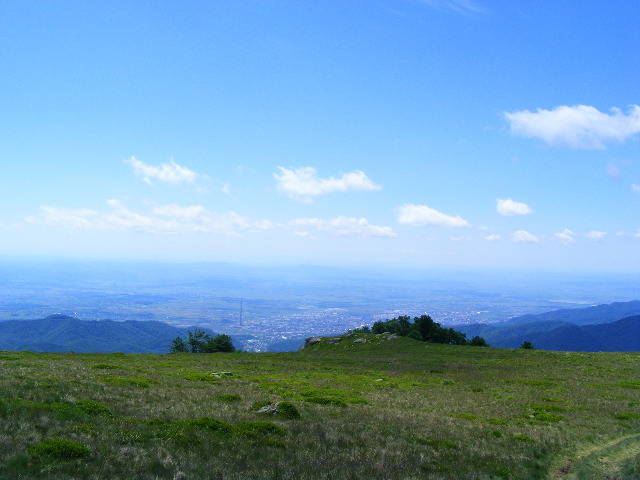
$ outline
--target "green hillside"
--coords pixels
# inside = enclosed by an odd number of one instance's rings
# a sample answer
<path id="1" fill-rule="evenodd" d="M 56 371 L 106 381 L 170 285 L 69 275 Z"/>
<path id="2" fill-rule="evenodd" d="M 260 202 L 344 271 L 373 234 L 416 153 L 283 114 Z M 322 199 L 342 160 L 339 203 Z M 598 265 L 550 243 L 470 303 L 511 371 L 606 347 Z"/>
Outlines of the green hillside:
<path id="1" fill-rule="evenodd" d="M 333 340 L 327 339 L 300 352 L 260 354 L 193 354 L 165 355 L 0 353 L 0 479 L 8 479 L 288 479 L 571 479 L 638 478 L 640 474 L 640 354 L 610 353 L 562 353 L 429 344 L 406 338 L 387 339 L 388 335 L 365 334 Z"/>

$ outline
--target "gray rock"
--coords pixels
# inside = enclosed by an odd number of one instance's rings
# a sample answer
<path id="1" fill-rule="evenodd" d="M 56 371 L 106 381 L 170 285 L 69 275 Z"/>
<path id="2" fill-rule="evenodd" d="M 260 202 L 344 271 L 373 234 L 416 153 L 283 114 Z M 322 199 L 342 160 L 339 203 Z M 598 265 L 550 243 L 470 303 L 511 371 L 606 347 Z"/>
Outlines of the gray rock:
<path id="1" fill-rule="evenodd" d="M 388 337 L 387 336 L 387 340 L 393 340 L 399 338 L 399 336 L 394 334 L 395 335 L 392 335 Z"/>
<path id="2" fill-rule="evenodd" d="M 335 338 L 328 339 L 330 343 L 335 344 L 340 343 L 342 339 L 339 337 Z"/>
<path id="3" fill-rule="evenodd" d="M 359 338 L 353 341 L 355 342 L 352 343 L 366 343 L 367 340 L 363 338 Z"/>
<path id="4" fill-rule="evenodd" d="M 276 403 L 272 403 L 274 404 L 269 404 L 262 407 L 257 411 L 258 413 L 267 414 L 277 414 L 278 412 L 278 407 Z"/>

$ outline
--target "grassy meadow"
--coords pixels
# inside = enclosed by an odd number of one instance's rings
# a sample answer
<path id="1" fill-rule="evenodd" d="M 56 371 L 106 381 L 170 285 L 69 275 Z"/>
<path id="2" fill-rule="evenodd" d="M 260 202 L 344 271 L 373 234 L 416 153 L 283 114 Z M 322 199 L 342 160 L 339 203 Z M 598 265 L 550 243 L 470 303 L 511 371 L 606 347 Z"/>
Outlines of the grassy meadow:
<path id="1" fill-rule="evenodd" d="M 8 479 L 342 479 L 640 479 L 640 354 L 566 353 L 427 344 L 406 338 L 386 340 L 384 336 L 362 334 L 367 343 L 354 343 L 355 337 L 344 336 L 338 344 L 327 339 L 300 352 L 264 354 L 247 353 L 146 355 L 0 352 L 0 479 Z M 276 414 L 257 413 L 263 405 L 287 401 L 296 407 Z"/>

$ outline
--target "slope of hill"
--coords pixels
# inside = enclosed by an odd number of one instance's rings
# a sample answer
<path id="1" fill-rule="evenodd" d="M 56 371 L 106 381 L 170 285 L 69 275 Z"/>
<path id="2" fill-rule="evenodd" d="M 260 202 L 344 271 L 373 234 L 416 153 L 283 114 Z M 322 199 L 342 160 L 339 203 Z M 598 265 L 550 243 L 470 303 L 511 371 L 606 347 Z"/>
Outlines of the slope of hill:
<path id="1" fill-rule="evenodd" d="M 115 352 L 132 353 L 166 353 L 174 337 L 185 335 L 187 329 L 181 329 L 157 321 L 129 321 L 119 322 L 107 320 L 101 321 L 86 321 L 62 315 L 53 315 L 43 319 L 35 320 L 9 321 L 0 322 L 0 350 L 17 350 L 59 352 L 69 351 L 103 353 Z"/>
<path id="2" fill-rule="evenodd" d="M 640 351 L 640 315 L 625 318 L 614 322 L 604 324 L 580 326 L 572 325 L 565 325 L 547 332 L 539 332 L 528 335 L 526 339 L 530 341 L 538 348 L 549 350 L 578 351 L 605 351 L 609 352 Z"/>
<path id="3" fill-rule="evenodd" d="M 624 318 L 640 315 L 640 300 L 629 302 L 620 302 L 579 309 L 569 309 L 553 311 L 535 315 L 527 315 L 513 318 L 507 321 L 496 324 L 476 324 L 455 326 L 455 328 L 465 333 L 468 338 L 479 335 L 486 339 L 492 346 L 508 348 L 516 348 L 525 340 L 538 339 L 541 344 L 554 346 L 556 350 L 575 350 L 574 346 L 580 346 L 579 351 L 622 351 L 618 346 L 626 334 L 627 327 L 622 324 L 609 326 L 604 333 L 605 337 L 599 339 L 588 334 L 589 328 L 584 332 L 573 327 L 601 324 L 611 324 Z M 566 344 L 559 340 L 551 341 L 552 336 L 564 339 L 571 331 L 575 339 Z M 640 350 L 640 338 L 633 341 L 625 343 L 633 351 Z M 555 332 L 560 329 L 565 329 L 561 332 Z"/>
<path id="4" fill-rule="evenodd" d="M 617 302 L 576 309 L 564 309 L 556 310 L 539 314 L 533 314 L 514 317 L 503 323 L 513 325 L 518 325 L 542 322 L 561 322 L 579 325 L 597 324 L 614 322 L 623 318 L 635 315 L 640 315 L 640 300 L 625 302 Z"/>
<path id="5" fill-rule="evenodd" d="M 374 479 L 482 479 L 609 478 L 638 479 L 637 449 L 640 424 L 640 385 L 637 374 L 640 354 L 566 353 L 427 344 L 410 339 L 360 334 L 324 340 L 297 353 L 149 355 L 1 353 L 0 366 L 0 478 L 68 480 L 80 478 L 139 479 L 281 479 L 285 480 Z M 584 452 L 607 452 L 606 464 Z"/>

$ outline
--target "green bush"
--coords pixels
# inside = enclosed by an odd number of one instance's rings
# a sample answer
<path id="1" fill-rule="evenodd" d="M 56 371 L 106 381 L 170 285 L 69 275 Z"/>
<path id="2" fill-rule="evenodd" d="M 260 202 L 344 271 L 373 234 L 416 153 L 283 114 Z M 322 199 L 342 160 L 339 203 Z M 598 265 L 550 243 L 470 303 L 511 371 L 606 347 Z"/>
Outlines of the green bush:
<path id="1" fill-rule="evenodd" d="M 45 440 L 28 448 L 28 453 L 35 457 L 47 457 L 62 460 L 68 460 L 87 457 L 91 453 L 88 447 L 76 441 L 60 438 L 55 438 L 53 439 Z"/>
<path id="2" fill-rule="evenodd" d="M 288 419 L 297 419 L 301 417 L 299 411 L 295 405 L 289 402 L 284 401 L 277 403 L 277 413 L 280 417 Z"/>
<path id="3" fill-rule="evenodd" d="M 99 363 L 97 364 L 92 366 L 91 368 L 98 369 L 111 370 L 115 369 L 119 369 L 120 367 L 116 365 L 104 363 Z"/>
<path id="4" fill-rule="evenodd" d="M 231 425 L 216 419 L 209 417 L 203 417 L 195 419 L 191 419 L 183 421 L 183 424 L 212 432 L 220 433 L 224 435 L 230 435 L 233 429 Z"/>
<path id="5" fill-rule="evenodd" d="M 91 415 L 111 415 L 111 411 L 107 406 L 97 401 L 93 400 L 81 400 L 75 403 L 76 407 L 85 413 Z"/>
<path id="6" fill-rule="evenodd" d="M 619 420 L 627 420 L 640 419 L 640 415 L 639 413 L 629 412 L 625 412 L 617 414 L 613 417 Z"/>
<path id="7" fill-rule="evenodd" d="M 134 386 L 142 388 L 148 388 L 152 382 L 148 379 L 139 377 L 107 377 L 102 379 L 103 382 L 125 386 Z"/>
<path id="8" fill-rule="evenodd" d="M 484 338 L 483 338 L 479 336 L 475 336 L 470 340 L 469 344 L 472 346 L 476 346 L 487 347 L 489 346 Z"/>
<path id="9" fill-rule="evenodd" d="M 340 407 L 346 407 L 347 403 L 341 399 L 332 397 L 324 396 L 314 393 L 306 392 L 302 394 L 304 401 L 311 403 Z"/>
<path id="10" fill-rule="evenodd" d="M 281 436 L 286 434 L 286 429 L 271 422 L 261 421 L 252 421 L 248 422 L 240 422 L 234 426 L 234 432 L 240 436 L 249 437 L 254 437 L 268 435 L 276 435 Z"/>

